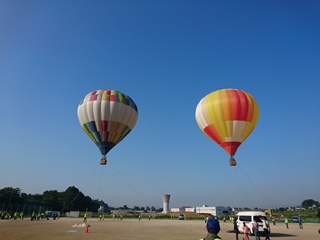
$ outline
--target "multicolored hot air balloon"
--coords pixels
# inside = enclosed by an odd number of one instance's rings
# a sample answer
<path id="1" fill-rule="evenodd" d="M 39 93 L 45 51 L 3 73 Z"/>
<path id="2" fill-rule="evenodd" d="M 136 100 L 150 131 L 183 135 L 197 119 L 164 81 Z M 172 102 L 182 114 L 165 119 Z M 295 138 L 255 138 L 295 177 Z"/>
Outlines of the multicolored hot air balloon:
<path id="1" fill-rule="evenodd" d="M 205 96 L 197 105 L 195 115 L 198 125 L 202 131 L 204 133 L 224 149 L 230 156 L 230 165 L 235 167 L 236 163 L 234 156 L 238 148 L 244 140 L 248 137 L 255 127 L 257 123 L 259 115 L 259 108 L 257 103 L 251 95 L 241 90 L 233 89 L 221 89 L 213 92 Z"/>
<path id="2" fill-rule="evenodd" d="M 134 127 L 138 118 L 138 110 L 136 105 L 130 97 L 118 91 L 112 90 L 96 90 L 86 95 L 79 105 L 77 111 L 80 124 L 84 131 L 97 146 L 99 149 L 102 155 L 100 162 L 101 165 L 105 165 L 107 161 L 106 158 L 106 154 L 116 145 L 127 136 Z"/>

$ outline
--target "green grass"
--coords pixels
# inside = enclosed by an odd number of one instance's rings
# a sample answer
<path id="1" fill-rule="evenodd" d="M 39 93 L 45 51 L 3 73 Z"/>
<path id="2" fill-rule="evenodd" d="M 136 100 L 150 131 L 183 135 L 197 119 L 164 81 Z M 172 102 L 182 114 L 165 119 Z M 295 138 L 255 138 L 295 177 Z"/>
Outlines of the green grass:
<path id="1" fill-rule="evenodd" d="M 279 222 L 284 222 L 284 219 L 287 218 L 289 219 L 289 222 L 293 222 L 291 220 L 293 216 L 299 216 L 301 217 L 303 222 L 306 223 L 306 222 L 313 223 L 320 223 L 320 219 L 317 216 L 317 212 L 314 210 L 295 211 L 280 211 L 272 210 L 272 214 L 274 215 L 276 214 L 280 216 L 280 218 L 276 221 Z"/>

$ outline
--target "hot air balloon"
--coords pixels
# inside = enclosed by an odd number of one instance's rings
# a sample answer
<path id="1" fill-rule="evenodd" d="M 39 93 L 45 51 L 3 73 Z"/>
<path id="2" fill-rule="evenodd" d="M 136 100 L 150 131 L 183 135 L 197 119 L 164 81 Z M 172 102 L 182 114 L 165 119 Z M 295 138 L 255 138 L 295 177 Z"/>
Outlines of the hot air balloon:
<path id="1" fill-rule="evenodd" d="M 112 90 L 96 90 L 86 95 L 79 105 L 77 111 L 80 124 L 82 128 L 99 149 L 102 155 L 100 162 L 101 165 L 106 165 L 107 160 L 106 155 L 109 151 L 129 134 L 135 126 L 138 116 L 138 112 L 137 107 L 133 100 L 128 96 L 118 91 Z"/>
<path id="2" fill-rule="evenodd" d="M 255 127 L 257 123 L 259 115 L 259 108 L 255 99 L 249 94 L 241 90 L 233 89 L 223 89 L 212 92 L 201 99 L 196 108 L 195 117 L 198 125 L 203 133 L 204 133 L 211 139 L 223 148 L 230 156 L 230 166 L 236 166 L 236 161 L 234 158 L 235 153 L 239 147 L 251 133 Z"/>

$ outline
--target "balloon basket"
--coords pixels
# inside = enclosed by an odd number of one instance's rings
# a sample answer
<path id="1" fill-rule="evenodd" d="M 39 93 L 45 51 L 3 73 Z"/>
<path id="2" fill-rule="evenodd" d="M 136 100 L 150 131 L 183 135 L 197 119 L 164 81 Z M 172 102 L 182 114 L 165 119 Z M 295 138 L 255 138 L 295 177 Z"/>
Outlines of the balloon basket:
<path id="1" fill-rule="evenodd" d="M 101 159 L 100 161 L 100 165 L 106 165 L 107 161 L 106 159 Z"/>
<path id="2" fill-rule="evenodd" d="M 237 164 L 235 159 L 233 158 L 231 158 L 229 162 L 230 166 L 236 166 Z"/>

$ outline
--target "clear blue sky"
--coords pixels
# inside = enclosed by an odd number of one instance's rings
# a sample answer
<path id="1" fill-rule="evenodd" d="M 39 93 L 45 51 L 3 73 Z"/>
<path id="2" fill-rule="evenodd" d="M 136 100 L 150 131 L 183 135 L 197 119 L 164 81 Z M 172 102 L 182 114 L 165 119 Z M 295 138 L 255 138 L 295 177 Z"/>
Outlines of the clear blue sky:
<path id="1" fill-rule="evenodd" d="M 162 193 L 171 194 L 170 207 L 210 205 L 217 206 L 252 207 L 271 208 L 296 205 L 309 198 L 320 201 L 319 173 L 320 99 L 320 1 L 211 1 L 207 0 L 139 1 L 89 1 L 1 0 L 0 5 L 0 81 L 1 85 L 0 122 L 0 187 L 19 187 L 25 193 L 42 193 L 46 190 L 64 191 L 70 186 L 74 186 L 93 199 L 101 199 L 111 206 L 149 206 L 162 207 Z M 228 154 L 202 133 L 195 120 L 195 109 L 201 98 L 213 91 L 226 88 L 235 88 L 243 90 L 254 96 L 260 106 L 260 118 L 254 131 L 238 150 L 236 156 L 238 167 L 230 167 Z M 77 117 L 77 107 L 81 99 L 88 93 L 98 89 L 114 89 L 129 95 L 137 104 L 139 111 L 138 121 L 132 132 L 108 154 L 108 165 L 99 166 L 100 152 L 82 130 Z"/>

